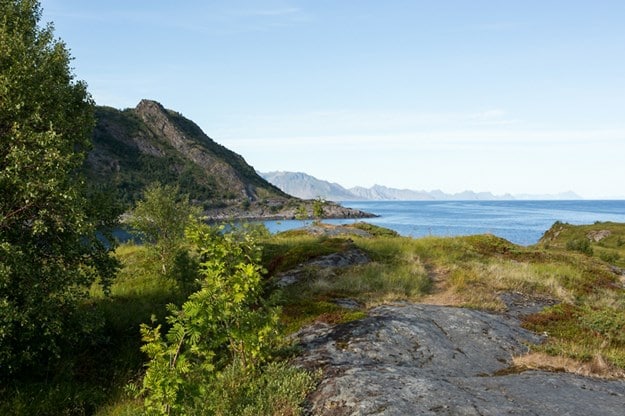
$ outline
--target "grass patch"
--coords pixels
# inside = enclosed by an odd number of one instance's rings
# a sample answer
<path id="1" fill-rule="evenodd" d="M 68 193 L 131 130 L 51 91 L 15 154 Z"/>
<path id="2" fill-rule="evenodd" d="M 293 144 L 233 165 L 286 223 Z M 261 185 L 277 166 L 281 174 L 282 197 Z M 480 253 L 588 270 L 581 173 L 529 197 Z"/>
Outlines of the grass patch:
<path id="1" fill-rule="evenodd" d="M 316 257 L 347 250 L 353 247 L 352 241 L 342 238 L 335 238 L 323 236 L 319 237 L 314 237 L 307 234 L 301 234 L 298 231 L 294 232 L 287 232 L 278 234 L 264 241 L 263 248 L 263 262 L 270 275 L 291 269 L 298 265 Z"/>
<path id="2" fill-rule="evenodd" d="M 552 356 L 560 356 L 572 358 L 584 363 L 604 363 L 604 367 L 608 368 L 625 369 L 625 316 L 622 309 L 618 310 L 611 308 L 594 308 L 587 304 L 579 305 L 561 304 L 547 309 L 540 313 L 526 318 L 523 324 L 527 329 L 547 334 L 549 337 L 547 342 L 534 349 Z"/>
<path id="3" fill-rule="evenodd" d="M 216 382 L 211 385 L 211 389 L 204 389 L 203 397 L 197 402 L 192 414 L 205 414 L 221 416 L 231 415 L 246 416 L 269 415 L 289 415 L 296 416 L 302 414 L 302 405 L 307 395 L 316 385 L 320 377 L 320 373 L 311 373 L 303 369 L 297 368 L 286 362 L 272 362 L 260 370 L 249 372 L 236 365 L 230 365 L 219 376 Z"/>
<path id="4" fill-rule="evenodd" d="M 309 283 L 309 289 L 314 293 L 337 293 L 345 297 L 351 297 L 361 300 L 369 306 L 391 301 L 417 299 L 429 290 L 430 282 L 422 265 L 418 262 L 414 263 L 406 262 L 390 265 L 377 262 L 353 267 L 335 276 L 329 277 L 320 276 Z"/>
<path id="5" fill-rule="evenodd" d="M 331 324 L 338 324 L 348 322 L 366 317 L 366 312 L 360 309 L 350 309 L 344 308 L 330 301 L 319 298 L 314 299 L 303 297 L 298 297 L 292 296 L 282 309 L 281 320 L 282 327 L 285 334 L 290 334 L 297 331 L 303 327 L 314 322 L 323 322 Z"/>
<path id="6" fill-rule="evenodd" d="M 359 221 L 354 223 L 345 225 L 345 227 L 359 229 L 365 231 L 374 237 L 398 237 L 401 235 L 393 230 L 387 228 L 364 222 Z"/>
<path id="7" fill-rule="evenodd" d="M 353 298 L 368 306 L 385 302 L 399 300 L 415 300 L 428 291 L 431 283 L 425 267 L 420 258 L 414 251 L 413 240 L 401 237 L 380 237 L 372 239 L 352 236 L 353 239 L 342 239 L 342 243 L 337 243 L 335 238 L 332 246 L 325 245 L 322 249 L 324 253 L 341 251 L 355 247 L 364 250 L 372 259 L 371 263 L 335 269 L 310 268 L 306 279 L 296 284 L 296 288 L 285 291 L 288 303 L 299 305 L 302 299 L 322 299 Z M 318 239 L 309 239 L 306 245 L 311 244 L 319 250 Z"/>

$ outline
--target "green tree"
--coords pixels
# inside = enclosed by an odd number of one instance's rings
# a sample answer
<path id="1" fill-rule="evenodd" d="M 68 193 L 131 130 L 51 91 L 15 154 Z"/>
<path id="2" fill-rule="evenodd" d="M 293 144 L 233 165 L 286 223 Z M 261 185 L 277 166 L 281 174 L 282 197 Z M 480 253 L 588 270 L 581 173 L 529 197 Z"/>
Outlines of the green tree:
<path id="1" fill-rule="evenodd" d="M 326 202 L 325 200 L 320 197 L 319 197 L 313 201 L 312 208 L 313 215 L 317 221 L 319 221 L 323 218 L 325 214 L 324 209 Z"/>
<path id="2" fill-rule="evenodd" d="M 176 270 L 176 265 L 181 262 L 186 254 L 185 229 L 192 224 L 199 221 L 201 211 L 199 207 L 195 207 L 190 203 L 188 195 L 180 195 L 178 186 L 154 184 L 145 189 L 143 199 L 138 201 L 127 222 L 132 227 L 132 231 L 146 244 L 155 257 L 162 275 L 168 277 L 175 277 L 176 273 L 182 270 Z M 182 261 L 183 265 L 188 262 Z"/>
<path id="3" fill-rule="evenodd" d="M 70 67 L 70 55 L 64 44 L 53 36 L 53 26 L 39 26 L 42 11 L 37 0 L 2 0 L 0 4 L 0 372 L 4 377 L 33 364 L 42 367 L 94 329 L 92 321 L 80 319 L 80 303 L 87 295 L 89 286 L 99 277 L 106 287 L 114 274 L 115 263 L 108 254 L 110 246 L 96 230 L 96 226 L 112 226 L 114 210 L 108 210 L 108 218 L 92 218 L 99 211 L 91 206 L 80 171 L 87 150 L 94 121 L 93 103 L 83 82 L 75 80 Z"/>
<path id="4" fill-rule="evenodd" d="M 304 204 L 300 204 L 297 208 L 296 210 L 295 217 L 298 220 L 306 220 L 308 217 L 308 213 Z"/>

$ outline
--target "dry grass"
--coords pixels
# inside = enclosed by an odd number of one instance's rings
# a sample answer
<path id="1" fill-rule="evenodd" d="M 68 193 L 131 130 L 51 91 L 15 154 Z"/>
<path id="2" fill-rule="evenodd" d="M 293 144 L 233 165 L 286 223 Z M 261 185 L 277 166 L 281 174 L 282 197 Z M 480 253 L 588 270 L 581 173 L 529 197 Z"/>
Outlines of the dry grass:
<path id="1" fill-rule="evenodd" d="M 522 356 L 513 357 L 513 361 L 515 366 L 521 369 L 536 370 L 561 371 L 591 377 L 596 377 L 610 379 L 619 379 L 625 377 L 625 371 L 609 365 L 601 355 L 597 355 L 587 362 L 584 362 L 567 357 L 561 356 L 554 356 L 539 352 L 532 352 Z"/>

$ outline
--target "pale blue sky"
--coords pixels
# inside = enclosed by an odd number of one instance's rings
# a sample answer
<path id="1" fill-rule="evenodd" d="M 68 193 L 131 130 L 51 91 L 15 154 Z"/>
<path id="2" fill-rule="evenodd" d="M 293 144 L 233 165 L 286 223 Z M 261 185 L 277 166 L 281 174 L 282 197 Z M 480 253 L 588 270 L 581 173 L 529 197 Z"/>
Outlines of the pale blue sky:
<path id="1" fill-rule="evenodd" d="M 153 99 L 195 121 L 211 138 L 241 154 L 257 170 L 301 171 L 348 186 L 381 184 L 394 187 L 455 192 L 468 189 L 498 193 L 555 193 L 572 190 L 587 198 L 625 197 L 625 1 L 475 0 L 456 1 L 282 0 L 269 1 L 43 0 L 44 20 L 55 22 L 56 34 L 69 44 L 77 77 L 86 81 L 97 104 L 121 108 L 134 107 L 142 97 Z"/>

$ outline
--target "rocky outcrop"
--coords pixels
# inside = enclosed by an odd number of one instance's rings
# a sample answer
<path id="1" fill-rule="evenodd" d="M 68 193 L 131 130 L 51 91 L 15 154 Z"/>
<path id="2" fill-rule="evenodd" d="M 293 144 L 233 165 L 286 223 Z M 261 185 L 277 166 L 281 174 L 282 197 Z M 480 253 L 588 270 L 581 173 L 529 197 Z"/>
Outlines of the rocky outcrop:
<path id="1" fill-rule="evenodd" d="M 303 352 L 298 362 L 305 367 L 323 369 L 323 379 L 310 400 L 309 413 L 315 415 L 507 415 L 622 415 L 625 407 L 625 382 L 621 380 L 604 380 L 563 373 L 540 371 L 514 372 L 512 357 L 527 353 L 529 344 L 541 342 L 542 337 L 521 328 L 515 316 L 498 315 L 460 308 L 417 304 L 399 304 L 375 307 L 365 319 L 335 326 L 318 323 L 304 329 L 297 334 Z"/>
<path id="2" fill-rule="evenodd" d="M 591 231 L 587 234 L 587 238 L 591 241 L 595 242 L 599 242 L 604 239 L 610 236 L 612 231 L 608 230 L 598 230 L 596 231 Z"/>
<path id="3" fill-rule="evenodd" d="M 288 202 L 280 199 L 264 200 L 253 203 L 242 209 L 241 204 L 209 209 L 204 212 L 209 220 L 232 220 L 233 218 L 253 221 L 256 220 L 294 220 L 299 218 L 299 206 L 307 207 L 307 212 L 312 212 L 314 201 L 294 199 Z M 332 202 L 327 202 L 324 208 L 323 219 L 370 218 L 375 217 L 375 215 L 355 209 L 344 207 Z M 307 219 L 313 219 L 310 213 Z"/>
<path id="4" fill-rule="evenodd" d="M 314 269 L 318 274 L 320 270 L 326 270 L 333 271 L 338 268 L 344 268 L 349 266 L 360 265 L 370 262 L 369 256 L 360 249 L 354 248 L 342 252 L 334 253 L 316 258 L 301 264 L 287 272 L 276 275 L 277 286 L 284 287 L 296 283 L 307 278 L 309 274 L 309 270 Z"/>

